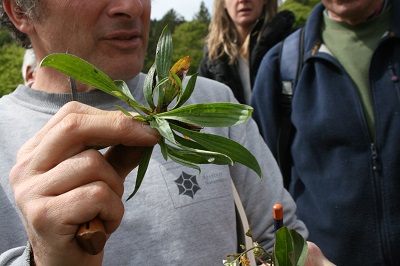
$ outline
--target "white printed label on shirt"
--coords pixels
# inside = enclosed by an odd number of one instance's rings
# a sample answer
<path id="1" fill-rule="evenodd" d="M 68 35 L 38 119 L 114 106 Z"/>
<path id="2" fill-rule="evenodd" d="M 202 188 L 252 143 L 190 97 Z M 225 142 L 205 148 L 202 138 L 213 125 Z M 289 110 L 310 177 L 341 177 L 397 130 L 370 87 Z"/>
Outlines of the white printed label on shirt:
<path id="1" fill-rule="evenodd" d="M 171 199 L 175 208 L 178 208 L 208 200 L 225 197 L 231 195 L 231 186 L 229 180 L 225 174 L 230 172 L 225 166 L 203 165 L 201 166 L 201 173 L 200 173 L 194 169 L 182 166 L 172 162 L 167 162 L 159 166 L 160 170 L 167 187 Z"/>

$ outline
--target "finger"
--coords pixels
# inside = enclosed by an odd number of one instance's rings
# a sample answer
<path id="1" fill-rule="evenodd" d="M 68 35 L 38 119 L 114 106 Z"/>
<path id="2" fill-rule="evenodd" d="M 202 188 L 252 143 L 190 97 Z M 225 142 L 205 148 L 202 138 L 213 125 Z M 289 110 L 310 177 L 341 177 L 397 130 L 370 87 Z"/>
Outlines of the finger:
<path id="1" fill-rule="evenodd" d="M 108 185 L 100 181 L 90 183 L 67 192 L 56 197 L 48 198 L 45 204 L 35 204 L 35 206 L 29 205 L 29 209 L 27 209 L 27 216 L 30 224 L 35 230 L 41 234 L 57 234 L 64 237 L 68 236 L 69 241 L 74 240 L 76 232 L 80 224 L 82 224 L 96 217 L 102 220 L 107 234 L 110 234 L 117 229 L 122 219 L 124 211 L 124 206 L 119 196 L 112 191 Z"/>
<path id="2" fill-rule="evenodd" d="M 105 154 L 107 160 L 113 167 L 120 177 L 125 178 L 139 163 L 141 157 L 143 153 L 148 147 L 130 147 L 122 145 L 118 145 L 109 148 Z"/>
<path id="3" fill-rule="evenodd" d="M 121 197 L 112 191 L 108 185 L 103 182 L 95 182 L 82 186 L 65 194 L 66 198 L 72 198 L 67 207 L 62 199 L 58 202 L 61 208 L 65 207 L 64 212 L 69 214 L 64 214 L 65 218 L 65 222 L 75 225 L 79 225 L 91 220 L 97 216 L 103 223 L 107 234 L 113 233 L 120 225 L 124 212 L 124 206 L 122 202 Z M 71 214 L 74 210 L 78 210 L 75 214 Z M 55 206 L 56 210 L 59 206 Z"/>
<path id="4" fill-rule="evenodd" d="M 43 139 L 32 152 L 32 156 L 36 159 L 32 163 L 31 167 L 38 171 L 45 171 L 52 168 L 60 162 L 82 151 L 91 146 L 112 146 L 120 144 L 128 146 L 151 146 L 156 144 L 158 140 L 157 131 L 141 121 L 137 121 L 124 115 L 107 116 L 74 114 L 69 114 L 61 121 L 56 125 L 50 129 L 48 133 L 44 135 Z"/>
<path id="5" fill-rule="evenodd" d="M 75 101 L 71 101 L 63 106 L 46 124 L 41 130 L 37 132 L 35 136 L 30 139 L 23 147 L 20 151 L 22 153 L 27 153 L 35 148 L 42 140 L 49 130 L 57 124 L 64 118 L 69 114 L 74 113 L 78 114 L 99 115 L 113 115 L 114 112 L 109 112 L 100 110 L 95 108 Z"/>
<path id="6" fill-rule="evenodd" d="M 52 169 L 36 178 L 31 178 L 26 180 L 26 184 L 16 189 L 15 193 L 19 195 L 29 194 L 38 195 L 45 197 L 52 196 L 57 196 L 77 187 L 97 181 L 101 181 L 107 184 L 118 196 L 122 197 L 124 188 L 123 185 L 123 180 L 111 165 L 107 162 L 105 158 L 99 151 L 91 149 L 78 154 L 62 162 Z M 41 182 L 37 182 L 37 178 L 41 178 Z M 25 191 L 18 191 L 22 189 Z"/>
<path id="7" fill-rule="evenodd" d="M 308 247 L 308 251 L 305 265 L 310 266 L 333 266 L 335 265 L 326 258 L 319 247 L 314 243 L 309 241 L 307 241 Z"/>
<path id="8" fill-rule="evenodd" d="M 107 111 L 95 108 L 75 101 L 71 101 L 64 105 L 47 123 L 36 135 L 27 142 L 26 142 L 24 146 L 21 150 L 26 153 L 35 148 L 42 140 L 44 136 L 52 128 L 65 118 L 68 114 L 85 114 L 89 115 L 112 116 L 126 116 L 122 112 L 118 111 Z M 157 135 L 159 132 L 153 131 L 152 133 Z M 133 116 L 137 113 L 132 113 Z"/>

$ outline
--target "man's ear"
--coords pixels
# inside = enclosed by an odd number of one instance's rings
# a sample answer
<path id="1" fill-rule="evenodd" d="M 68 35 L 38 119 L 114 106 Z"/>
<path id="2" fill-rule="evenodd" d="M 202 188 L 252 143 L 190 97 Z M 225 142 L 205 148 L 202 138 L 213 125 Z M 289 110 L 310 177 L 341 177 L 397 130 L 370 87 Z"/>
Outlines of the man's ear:
<path id="1" fill-rule="evenodd" d="M 33 28 L 32 22 L 31 20 L 21 8 L 21 7 L 16 4 L 14 0 L 3 0 L 3 6 L 5 11 L 12 22 L 17 29 L 22 32 L 26 34 L 30 32 Z"/>

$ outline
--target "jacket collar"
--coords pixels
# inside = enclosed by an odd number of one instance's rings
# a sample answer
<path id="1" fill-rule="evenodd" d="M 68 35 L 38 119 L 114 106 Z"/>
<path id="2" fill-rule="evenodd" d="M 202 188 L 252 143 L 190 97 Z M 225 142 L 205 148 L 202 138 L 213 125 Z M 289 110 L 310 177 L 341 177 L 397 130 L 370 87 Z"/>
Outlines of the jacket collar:
<path id="1" fill-rule="evenodd" d="M 305 58 L 310 57 L 314 49 L 320 47 L 321 41 L 320 27 L 323 17 L 323 13 L 326 7 L 322 3 L 318 3 L 311 12 L 308 18 L 305 26 L 304 47 L 305 54 Z M 393 14 L 392 14 L 390 30 L 393 36 L 399 38 L 400 36 L 400 19 L 394 19 L 400 17 L 400 1 L 397 0 L 391 1 L 392 6 L 392 10 Z"/>

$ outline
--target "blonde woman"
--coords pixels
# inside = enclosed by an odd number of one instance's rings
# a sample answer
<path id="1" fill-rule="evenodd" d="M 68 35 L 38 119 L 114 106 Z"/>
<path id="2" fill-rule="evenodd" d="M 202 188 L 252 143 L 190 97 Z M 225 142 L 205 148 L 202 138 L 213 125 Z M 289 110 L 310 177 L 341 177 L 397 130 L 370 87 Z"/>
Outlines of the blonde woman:
<path id="1" fill-rule="evenodd" d="M 278 7 L 277 0 L 215 0 L 214 3 L 212 20 L 209 27 L 209 32 L 206 40 L 205 53 L 199 67 L 199 75 L 222 82 L 230 87 L 238 101 L 242 103 L 249 103 L 253 82 L 262 58 L 269 49 L 292 32 L 292 28 L 294 20 L 293 12 L 285 11 L 278 13 Z"/>

